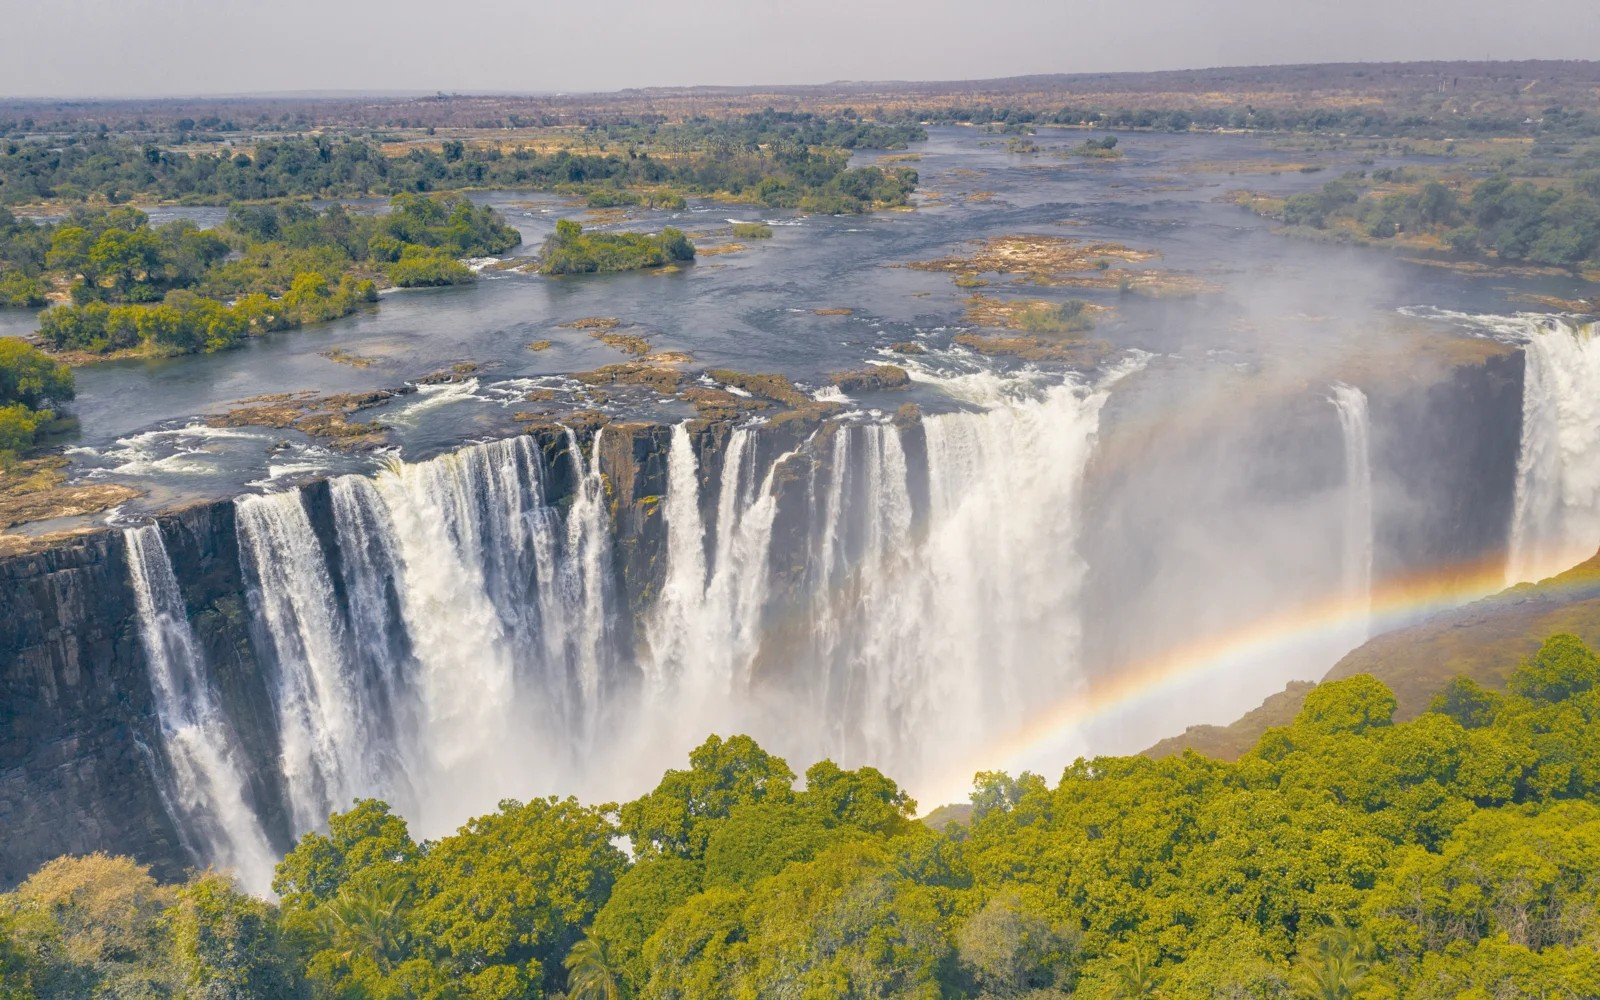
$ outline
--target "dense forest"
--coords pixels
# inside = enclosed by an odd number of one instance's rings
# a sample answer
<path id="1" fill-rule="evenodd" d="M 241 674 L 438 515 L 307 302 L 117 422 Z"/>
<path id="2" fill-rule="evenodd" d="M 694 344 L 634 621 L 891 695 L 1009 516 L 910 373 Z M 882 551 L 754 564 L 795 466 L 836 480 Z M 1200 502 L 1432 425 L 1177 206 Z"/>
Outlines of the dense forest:
<path id="1" fill-rule="evenodd" d="M 378 143 L 363 139 L 302 138 L 274 140 L 222 151 L 171 149 L 114 137 L 73 138 L 62 144 L 31 140 L 0 142 L 0 205 L 49 201 L 122 203 L 134 198 L 212 203 L 297 197 L 341 197 L 479 188 L 560 191 L 579 194 L 644 187 L 670 190 L 675 194 L 719 195 L 771 206 L 837 214 L 865 212 L 876 206 L 904 204 L 918 181 L 914 169 L 849 168 L 850 152 L 845 148 L 813 147 L 798 138 L 773 138 L 769 144 L 759 143 L 762 131 L 694 136 L 691 144 L 667 143 L 660 156 L 634 147 L 608 152 L 538 151 L 445 139 L 437 149 L 417 146 L 390 157 Z"/>
<path id="2" fill-rule="evenodd" d="M 383 802 L 366 800 L 331 818 L 327 833 L 307 833 L 277 868 L 275 904 L 242 895 L 222 873 L 198 873 L 181 886 L 160 885 L 134 861 L 100 855 L 53 861 L 0 901 L 0 995 L 9 999 L 91 997 L 495 998 L 940 997 L 1578 998 L 1600 993 L 1600 660 L 1576 638 L 1556 635 L 1514 672 L 1504 693 L 1458 678 L 1415 721 L 1396 723 L 1393 694 L 1367 674 L 1317 687 L 1292 725 L 1271 730 L 1236 764 L 1196 756 L 1079 759 L 1052 785 L 1041 776 L 982 773 L 975 778 L 969 821 L 936 830 L 912 818 L 917 806 L 883 773 L 815 763 L 797 791 L 791 767 L 746 737 L 710 738 L 651 792 L 619 807 L 558 798 L 510 801 L 438 841 L 417 841 Z"/>
<path id="3" fill-rule="evenodd" d="M 470 282 L 474 276 L 457 258 L 502 253 L 521 239 L 491 208 L 475 206 L 458 194 L 394 196 L 387 214 L 358 214 L 336 204 L 320 211 L 299 203 L 236 206 L 219 229 L 204 232 L 185 219 L 153 227 L 143 213 L 125 206 L 107 210 L 78 210 L 56 223 L 31 223 L 0 213 L 0 288 L 12 306 L 42 306 L 51 290 L 64 289 L 72 302 L 40 314 L 40 337 L 54 349 L 100 353 L 137 348 L 154 355 L 208 352 L 235 346 L 251 335 L 336 318 L 376 300 L 377 281 L 408 287 Z"/>
<path id="4" fill-rule="evenodd" d="M 1281 201 L 1241 196 L 1241 204 L 1295 226 L 1382 240 L 1402 236 L 1433 236 L 1454 252 L 1470 255 L 1489 253 L 1501 260 L 1571 268 L 1600 259 L 1600 168 L 1541 185 L 1500 173 L 1478 180 L 1459 180 L 1449 183 L 1401 167 L 1339 178 L 1314 191 L 1294 195 Z"/>

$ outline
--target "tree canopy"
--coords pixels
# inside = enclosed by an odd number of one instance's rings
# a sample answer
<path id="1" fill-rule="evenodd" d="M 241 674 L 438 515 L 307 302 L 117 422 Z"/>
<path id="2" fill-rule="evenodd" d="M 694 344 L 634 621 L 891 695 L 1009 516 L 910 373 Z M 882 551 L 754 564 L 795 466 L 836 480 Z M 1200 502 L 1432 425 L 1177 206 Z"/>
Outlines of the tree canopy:
<path id="1" fill-rule="evenodd" d="M 1272 730 L 1236 764 L 1196 756 L 1079 759 L 1053 785 L 1036 775 L 978 774 L 970 823 L 935 830 L 910 818 L 916 805 L 883 773 L 820 761 L 803 778 L 747 736 L 711 737 L 646 795 L 620 807 L 553 798 L 508 802 L 438 841 L 417 842 L 383 802 L 361 801 L 303 837 L 278 868 L 276 905 L 239 894 L 219 873 L 199 873 L 183 886 L 161 886 L 133 861 L 102 856 L 54 861 L 0 901 L 0 995 L 11 998 L 87 996 L 665 1000 L 711 997 L 1007 998 L 1088 997 L 1578 998 L 1600 995 L 1600 701 L 1593 654 L 1572 636 L 1555 636 L 1515 671 L 1504 694 L 1456 680 L 1419 719 L 1396 723 L 1392 693 L 1366 674 L 1317 687 L 1292 725 Z"/>

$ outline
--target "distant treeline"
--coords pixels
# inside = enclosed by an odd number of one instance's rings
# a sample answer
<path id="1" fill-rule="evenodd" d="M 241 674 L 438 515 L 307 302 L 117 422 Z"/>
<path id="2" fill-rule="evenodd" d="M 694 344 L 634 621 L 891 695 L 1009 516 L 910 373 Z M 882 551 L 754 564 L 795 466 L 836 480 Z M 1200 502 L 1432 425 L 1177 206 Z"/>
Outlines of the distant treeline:
<path id="1" fill-rule="evenodd" d="M 1330 182 L 1319 190 L 1291 196 L 1277 212 L 1253 202 L 1250 206 L 1294 225 L 1320 229 L 1354 226 L 1368 238 L 1387 239 L 1406 234 L 1428 234 L 1440 237 L 1451 249 L 1464 255 L 1490 253 L 1498 259 L 1572 268 L 1600 258 L 1600 169 L 1580 174 L 1566 184 L 1541 186 L 1501 174 L 1452 186 L 1434 178 L 1417 186 L 1410 170 L 1386 169 L 1367 177 L 1353 174 Z"/>
<path id="2" fill-rule="evenodd" d="M 1195 129 L 1224 129 L 1344 133 L 1369 136 L 1457 137 L 1534 134 L 1579 137 L 1600 135 L 1600 115 L 1579 109 L 1548 107 L 1536 118 L 1513 114 L 1454 114 L 1438 116 L 1418 113 L 1395 114 L 1377 107 L 1256 108 L 1252 105 L 1181 109 L 1065 107 L 1053 112 L 1041 112 L 1013 106 L 983 104 L 968 106 L 950 106 L 907 111 L 902 114 L 934 124 L 1056 125 L 1143 129 L 1180 132 Z"/>
<path id="3" fill-rule="evenodd" d="M 669 125 L 664 115 L 643 115 L 624 121 L 592 126 L 587 131 L 620 140 L 654 140 L 688 148 L 742 148 L 749 152 L 768 145 L 800 146 L 839 149 L 906 149 L 910 143 L 927 140 L 927 132 L 917 120 L 898 117 L 894 120 L 867 120 L 848 107 L 835 116 L 801 112 L 782 112 L 771 109 L 723 120 L 698 115 L 676 125 Z"/>
<path id="4" fill-rule="evenodd" d="M 780 207 L 839 213 L 867 211 L 877 204 L 902 204 L 918 182 L 915 171 L 849 167 L 850 148 L 879 144 L 902 145 L 924 135 L 919 125 L 884 126 L 776 114 L 731 122 L 698 121 L 668 131 L 645 123 L 617 131 L 618 151 L 545 152 L 445 140 L 436 149 L 419 146 L 390 157 L 378 143 L 365 139 L 301 138 L 264 142 L 234 151 L 188 151 L 112 137 L 71 138 L 59 143 L 11 140 L 0 144 L 0 204 L 25 204 L 49 200 L 125 202 L 134 198 L 211 203 L 298 197 L 341 197 L 478 188 L 569 190 L 655 186 L 690 194 L 720 194 Z"/>

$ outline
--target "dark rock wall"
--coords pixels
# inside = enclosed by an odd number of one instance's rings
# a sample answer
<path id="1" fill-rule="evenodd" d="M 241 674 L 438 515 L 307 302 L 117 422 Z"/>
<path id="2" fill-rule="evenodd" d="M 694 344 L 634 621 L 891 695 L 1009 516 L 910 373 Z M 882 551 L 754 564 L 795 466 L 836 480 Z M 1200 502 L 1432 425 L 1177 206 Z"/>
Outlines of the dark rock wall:
<path id="1" fill-rule="evenodd" d="M 0 737 L 0 887 L 13 885 L 50 857 L 114 848 L 156 863 L 163 875 L 177 875 L 188 860 L 151 779 L 152 759 L 160 745 L 121 535 L 100 531 L 56 546 L 38 554 L 0 560 Z"/>
<path id="2" fill-rule="evenodd" d="M 1524 354 L 1508 350 L 1481 363 L 1454 367 L 1441 379 L 1425 383 L 1369 386 L 1375 492 L 1375 574 L 1378 579 L 1422 572 L 1468 577 L 1485 564 L 1504 559 L 1513 512 L 1522 423 Z"/>

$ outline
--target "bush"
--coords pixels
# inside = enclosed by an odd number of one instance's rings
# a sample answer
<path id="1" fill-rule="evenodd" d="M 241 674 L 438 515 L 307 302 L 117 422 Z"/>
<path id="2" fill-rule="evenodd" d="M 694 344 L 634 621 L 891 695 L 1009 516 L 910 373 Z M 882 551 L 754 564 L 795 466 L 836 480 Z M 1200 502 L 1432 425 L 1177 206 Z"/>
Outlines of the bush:
<path id="1" fill-rule="evenodd" d="M 0 306 L 23 308 L 32 308 L 43 306 L 46 301 L 46 287 L 41 279 L 28 276 L 17 270 L 7 270 L 0 273 Z"/>
<path id="2" fill-rule="evenodd" d="M 762 223 L 741 223 L 733 223 L 733 234 L 736 238 L 749 239 L 769 239 L 774 235 L 771 227 Z"/>
<path id="3" fill-rule="evenodd" d="M 556 231 L 545 243 L 540 273 L 551 275 L 628 271 L 662 266 L 670 262 L 693 260 L 696 252 L 693 244 L 682 231 L 668 226 L 655 236 L 636 233 L 584 234 L 581 225 L 571 220 L 559 220 Z"/>
<path id="4" fill-rule="evenodd" d="M 0 338 L 0 405 L 19 404 L 32 409 L 39 409 L 52 403 L 70 401 L 74 396 L 74 381 L 71 369 L 66 365 L 58 362 L 17 338 Z"/>
<path id="5" fill-rule="evenodd" d="M 48 410 L 35 411 L 19 403 L 0 407 L 0 464 L 8 465 L 33 446 L 38 429 L 53 418 L 54 414 Z"/>
<path id="6" fill-rule="evenodd" d="M 1059 304 L 1037 303 L 1021 310 L 1015 316 L 1016 325 L 1026 331 L 1037 333 L 1059 333 L 1082 332 L 1093 328 L 1093 320 L 1087 302 L 1079 299 L 1070 299 Z"/>
<path id="7" fill-rule="evenodd" d="M 470 269 L 446 253 L 413 245 L 405 247 L 399 260 L 388 267 L 387 272 L 390 280 L 398 287 L 431 287 L 468 284 L 475 280 L 475 275 Z"/>

